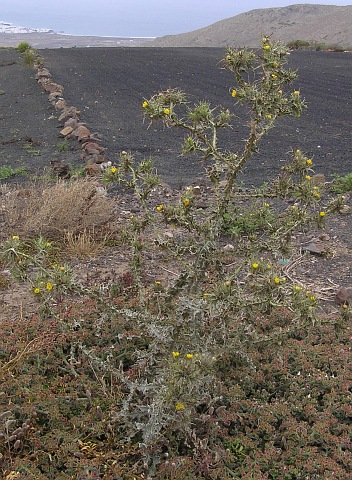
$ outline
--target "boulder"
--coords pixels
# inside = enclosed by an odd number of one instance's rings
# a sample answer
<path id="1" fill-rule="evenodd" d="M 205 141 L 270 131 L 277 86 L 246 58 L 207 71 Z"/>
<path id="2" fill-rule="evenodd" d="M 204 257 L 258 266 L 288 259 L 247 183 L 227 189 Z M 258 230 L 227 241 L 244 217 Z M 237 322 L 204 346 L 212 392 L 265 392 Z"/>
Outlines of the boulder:
<path id="1" fill-rule="evenodd" d="M 350 287 L 340 286 L 336 293 L 336 301 L 340 304 L 347 304 L 352 305 L 352 286 Z"/>

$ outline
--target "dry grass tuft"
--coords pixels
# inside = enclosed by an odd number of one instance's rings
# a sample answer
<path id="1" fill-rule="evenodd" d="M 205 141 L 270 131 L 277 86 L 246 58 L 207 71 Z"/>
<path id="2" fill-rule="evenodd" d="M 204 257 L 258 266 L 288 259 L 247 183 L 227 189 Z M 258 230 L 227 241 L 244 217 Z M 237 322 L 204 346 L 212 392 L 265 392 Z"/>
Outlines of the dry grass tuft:
<path id="1" fill-rule="evenodd" d="M 67 232 L 64 240 L 65 244 L 65 250 L 70 256 L 75 257 L 81 258 L 88 257 L 95 257 L 103 251 L 106 241 L 106 237 L 100 238 L 96 235 L 94 231 L 89 231 L 85 229 L 82 233 L 74 234 L 71 232 Z"/>
<path id="2" fill-rule="evenodd" d="M 46 184 L 36 183 L 27 188 L 11 188 L 6 192 L 2 192 L 2 213 L 4 228 L 9 235 L 14 234 L 26 237 L 36 237 L 40 234 L 51 240 L 64 241 L 68 231 L 74 237 L 85 232 L 92 232 L 97 231 L 112 220 L 114 206 L 113 201 L 106 196 L 95 179 L 76 179 L 68 182 L 60 182 L 52 186 Z"/>

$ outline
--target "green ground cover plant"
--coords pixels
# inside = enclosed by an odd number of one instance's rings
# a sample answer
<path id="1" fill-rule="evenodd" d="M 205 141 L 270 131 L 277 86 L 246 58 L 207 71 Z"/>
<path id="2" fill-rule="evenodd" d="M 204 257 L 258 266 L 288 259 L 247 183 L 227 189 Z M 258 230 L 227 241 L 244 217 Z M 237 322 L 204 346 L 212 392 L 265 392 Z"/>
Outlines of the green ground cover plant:
<path id="1" fill-rule="evenodd" d="M 343 176 L 338 174 L 334 175 L 334 180 L 331 188 L 333 192 L 340 194 L 347 193 L 351 191 L 352 191 L 352 172 L 349 173 Z"/>
<path id="2" fill-rule="evenodd" d="M 13 277 L 25 282 L 38 302 L 38 313 L 29 319 L 7 320 L 2 325 L 4 341 L 0 351 L 0 376 L 2 384 L 0 423 L 0 463 L 4 478 L 35 479 L 204 479 L 209 480 L 246 479 L 346 479 L 351 473 L 351 426 L 350 305 L 344 304 L 335 316 L 324 316 L 320 311 L 316 292 L 306 289 L 299 279 L 286 274 L 281 259 L 291 260 L 294 249 L 293 234 L 314 225 L 323 229 L 326 217 L 340 209 L 343 199 L 326 196 L 323 188 L 312 183 L 313 161 L 297 148 L 279 174 L 259 188 L 242 190 L 237 183 L 241 171 L 259 147 L 260 140 L 282 115 L 300 116 L 305 104 L 300 92 L 291 86 L 297 74 L 286 67 L 286 48 L 264 36 L 260 51 L 227 49 L 222 66 L 234 73 L 234 82 L 229 94 L 235 105 L 247 106 L 248 135 L 240 151 L 231 151 L 221 143 L 221 129 L 230 128 L 235 116 L 229 109 L 211 106 L 207 101 L 191 102 L 182 90 L 170 88 L 144 100 L 142 107 L 148 122 L 162 122 L 166 128 L 177 128 L 184 134 L 183 153 L 197 155 L 204 168 L 204 183 L 207 189 L 206 204 L 199 202 L 199 187 L 184 188 L 174 200 L 154 201 L 160 183 L 151 159 L 137 164 L 130 152 L 121 152 L 120 161 L 101 174 L 103 183 L 127 196 L 132 191 L 141 208 L 115 231 L 109 227 L 114 209 L 112 201 L 95 181 L 76 179 L 38 190 L 27 210 L 20 207 L 18 194 L 6 196 L 2 221 L 11 233 L 1 246 L 2 263 L 12 270 Z M 129 251 L 129 265 L 120 274 L 113 273 L 104 282 L 78 281 L 67 260 L 67 245 L 100 242 L 100 248 L 122 248 Z M 151 279 L 146 273 L 160 264 L 165 275 Z"/>
<path id="3" fill-rule="evenodd" d="M 4 165 L 0 167 L 0 179 L 4 180 L 12 177 L 18 175 L 23 175 L 27 174 L 27 169 L 24 167 L 20 167 L 14 168 L 10 166 L 6 165 Z"/>

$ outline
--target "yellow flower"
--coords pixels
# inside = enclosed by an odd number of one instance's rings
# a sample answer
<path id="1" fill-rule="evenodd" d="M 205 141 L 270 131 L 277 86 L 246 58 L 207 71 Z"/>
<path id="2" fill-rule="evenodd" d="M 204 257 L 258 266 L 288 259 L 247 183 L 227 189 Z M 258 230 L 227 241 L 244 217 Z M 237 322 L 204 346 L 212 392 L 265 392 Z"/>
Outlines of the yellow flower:
<path id="1" fill-rule="evenodd" d="M 314 192 L 313 194 L 314 198 L 315 198 L 319 199 L 321 195 L 317 192 Z"/>
<path id="2" fill-rule="evenodd" d="M 296 90 L 292 93 L 295 95 L 300 95 L 300 91 L 298 90 Z"/>
<path id="3" fill-rule="evenodd" d="M 236 97 L 237 96 L 237 92 L 234 88 L 231 93 L 232 98 L 233 97 Z"/>
<path id="4" fill-rule="evenodd" d="M 278 78 L 276 74 L 272 74 L 271 76 L 274 80 Z"/>
<path id="5" fill-rule="evenodd" d="M 161 203 L 160 206 L 159 204 L 156 208 L 156 210 L 160 212 L 163 211 L 164 207 Z"/>
<path id="6" fill-rule="evenodd" d="M 252 263 L 252 268 L 255 270 L 259 268 L 259 264 L 257 263 Z"/>
<path id="7" fill-rule="evenodd" d="M 51 247 L 52 243 L 51 245 L 51 242 L 46 242 L 45 247 Z"/>
<path id="8" fill-rule="evenodd" d="M 327 212 L 321 211 L 319 213 L 320 218 L 321 217 L 325 217 L 326 213 Z"/>
<path id="9" fill-rule="evenodd" d="M 316 301 L 316 297 L 313 295 L 311 296 L 310 297 L 310 301 L 315 302 Z"/>
<path id="10" fill-rule="evenodd" d="M 142 103 L 142 107 L 145 108 L 147 108 L 149 104 L 147 103 L 149 102 L 145 101 Z"/>
<path id="11" fill-rule="evenodd" d="M 276 284 L 280 284 L 281 281 L 279 277 L 275 277 L 274 279 L 274 283 Z"/>
<path id="12" fill-rule="evenodd" d="M 40 293 L 40 289 L 37 287 L 33 289 L 34 294 L 36 294 L 36 295 Z"/>
<path id="13" fill-rule="evenodd" d="M 47 282 L 46 287 L 47 290 L 50 291 L 53 289 L 53 284 L 51 282 Z"/>
<path id="14" fill-rule="evenodd" d="M 181 354 L 177 351 L 173 351 L 172 354 L 174 358 L 176 358 Z"/>
<path id="15" fill-rule="evenodd" d="M 272 115 L 271 114 L 267 114 L 264 116 L 268 119 L 271 119 L 272 117 Z"/>
<path id="16" fill-rule="evenodd" d="M 297 285 L 295 287 L 295 291 L 298 292 L 302 290 L 302 287 Z"/>
<path id="17" fill-rule="evenodd" d="M 165 115 L 169 115 L 170 114 L 170 110 L 167 108 L 165 108 L 163 112 L 164 112 Z"/>
<path id="18" fill-rule="evenodd" d="M 19 236 L 15 235 L 13 235 L 12 238 L 14 240 L 19 240 Z"/>
<path id="19" fill-rule="evenodd" d="M 117 169 L 115 166 L 112 166 L 110 170 L 110 171 L 112 174 L 116 173 Z"/>
<path id="20" fill-rule="evenodd" d="M 60 271 L 65 271 L 65 267 L 63 266 L 61 266 L 59 267 Z"/>
<path id="21" fill-rule="evenodd" d="M 309 167 L 310 164 L 311 166 L 313 162 L 312 159 L 307 159 L 306 163 Z"/>
<path id="22" fill-rule="evenodd" d="M 263 206 L 267 208 L 271 206 L 270 205 L 269 203 L 264 203 L 264 205 Z"/>
<path id="23" fill-rule="evenodd" d="M 268 263 L 266 267 L 269 271 L 271 269 L 271 265 L 269 264 Z"/>
<path id="24" fill-rule="evenodd" d="M 269 51 L 271 47 L 269 46 L 271 45 L 264 45 L 263 48 L 263 50 L 268 51 Z"/>
<path id="25" fill-rule="evenodd" d="M 311 176 L 310 175 L 306 175 L 305 178 L 307 180 L 311 180 Z"/>
<path id="26" fill-rule="evenodd" d="M 176 410 L 177 410 L 179 411 L 184 409 L 185 408 L 183 404 L 181 403 L 177 403 L 175 406 Z"/>
<path id="27" fill-rule="evenodd" d="M 183 199 L 183 204 L 185 207 L 189 206 L 190 202 L 191 201 L 187 198 Z"/>
<path id="28" fill-rule="evenodd" d="M 160 284 L 161 286 L 161 282 L 158 280 L 154 282 L 156 283 L 155 284 L 159 286 Z"/>
<path id="29" fill-rule="evenodd" d="M 188 359 L 192 359 L 194 355 L 190 353 L 189 353 L 187 354 L 186 355 L 187 360 Z"/>

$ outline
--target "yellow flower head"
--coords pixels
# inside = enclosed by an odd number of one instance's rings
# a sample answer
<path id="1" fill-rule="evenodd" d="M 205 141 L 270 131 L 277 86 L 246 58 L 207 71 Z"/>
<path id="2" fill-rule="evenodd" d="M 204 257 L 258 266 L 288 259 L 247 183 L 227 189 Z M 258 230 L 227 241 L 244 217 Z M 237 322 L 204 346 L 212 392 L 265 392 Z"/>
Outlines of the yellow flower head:
<path id="1" fill-rule="evenodd" d="M 175 358 L 179 357 L 180 353 L 177 351 L 173 351 L 172 354 L 174 358 Z"/>
<path id="2" fill-rule="evenodd" d="M 183 199 L 183 204 L 185 207 L 189 206 L 190 202 L 191 201 L 187 198 Z"/>
<path id="3" fill-rule="evenodd" d="M 297 285 L 295 287 L 295 291 L 298 292 L 302 290 L 302 287 Z"/>
<path id="4" fill-rule="evenodd" d="M 313 295 L 311 296 L 310 297 L 310 301 L 315 302 L 316 301 L 316 297 Z"/>
<path id="5" fill-rule="evenodd" d="M 259 268 L 259 264 L 257 263 L 252 263 L 252 268 L 255 270 Z"/>
<path id="6" fill-rule="evenodd" d="M 164 207 L 161 203 L 160 206 L 159 204 L 156 208 L 156 210 L 159 212 L 163 211 Z"/>
<path id="7" fill-rule="evenodd" d="M 114 166 L 112 166 L 110 170 L 111 173 L 114 174 L 117 172 L 117 168 Z"/>
<path id="8" fill-rule="evenodd" d="M 298 90 L 296 90 L 292 93 L 294 93 L 294 95 L 300 95 L 300 91 Z"/>
<path id="9" fill-rule="evenodd" d="M 19 236 L 15 235 L 14 236 L 13 234 L 12 239 L 16 241 L 17 240 L 19 240 Z"/>
<path id="10" fill-rule="evenodd" d="M 33 289 L 34 294 L 38 295 L 40 292 L 40 288 L 37 287 Z"/>
<path id="11" fill-rule="evenodd" d="M 156 281 L 155 282 L 156 285 L 161 285 L 161 281 L 158 280 Z"/>
<path id="12" fill-rule="evenodd" d="M 51 282 L 47 282 L 46 286 L 46 290 L 51 291 L 53 288 L 53 284 Z"/>
<path id="13" fill-rule="evenodd" d="M 65 271 L 65 267 L 63 266 L 61 266 L 59 267 L 60 271 Z"/>
<path id="14" fill-rule="evenodd" d="M 142 107 L 145 108 L 147 108 L 149 104 L 147 103 L 149 102 L 145 101 L 142 103 Z"/>
<path id="15" fill-rule="evenodd" d="M 50 246 L 52 245 L 51 242 L 46 242 L 45 247 L 50 248 L 48 247 L 52 247 Z"/>
<path id="16" fill-rule="evenodd" d="M 311 180 L 311 176 L 310 175 L 306 175 L 305 178 L 307 180 Z"/>
<path id="17" fill-rule="evenodd" d="M 170 114 L 170 110 L 167 108 L 165 108 L 163 112 L 164 112 L 165 115 L 169 115 Z"/>
<path id="18" fill-rule="evenodd" d="M 190 353 L 189 353 L 187 354 L 186 355 L 187 360 L 188 359 L 192 359 L 194 355 Z"/>
<path id="19" fill-rule="evenodd" d="M 181 403 L 177 403 L 175 406 L 176 410 L 180 411 L 181 410 L 185 409 L 184 405 Z"/>
<path id="20" fill-rule="evenodd" d="M 306 164 L 308 166 L 312 165 L 313 162 L 312 159 L 307 159 Z"/>
<path id="21" fill-rule="evenodd" d="M 321 211 L 319 213 L 320 218 L 321 217 L 325 217 L 326 213 L 327 212 Z"/>
<path id="22" fill-rule="evenodd" d="M 276 284 L 280 284 L 281 281 L 279 277 L 275 277 L 274 279 L 274 283 Z"/>
<path id="23" fill-rule="evenodd" d="M 271 114 L 267 114 L 264 116 L 268 119 L 271 119 L 272 117 L 272 115 Z"/>
<path id="24" fill-rule="evenodd" d="M 263 48 L 263 50 L 268 51 L 271 49 L 270 45 L 264 45 Z"/>
<path id="25" fill-rule="evenodd" d="M 275 74 L 272 74 L 271 76 L 274 80 L 278 78 L 279 77 Z"/>
<path id="26" fill-rule="evenodd" d="M 237 95 L 237 92 L 234 88 L 231 92 L 231 96 L 234 97 L 238 96 Z"/>
<path id="27" fill-rule="evenodd" d="M 263 207 L 264 206 L 266 208 L 270 207 L 270 204 L 268 203 L 264 203 Z"/>

